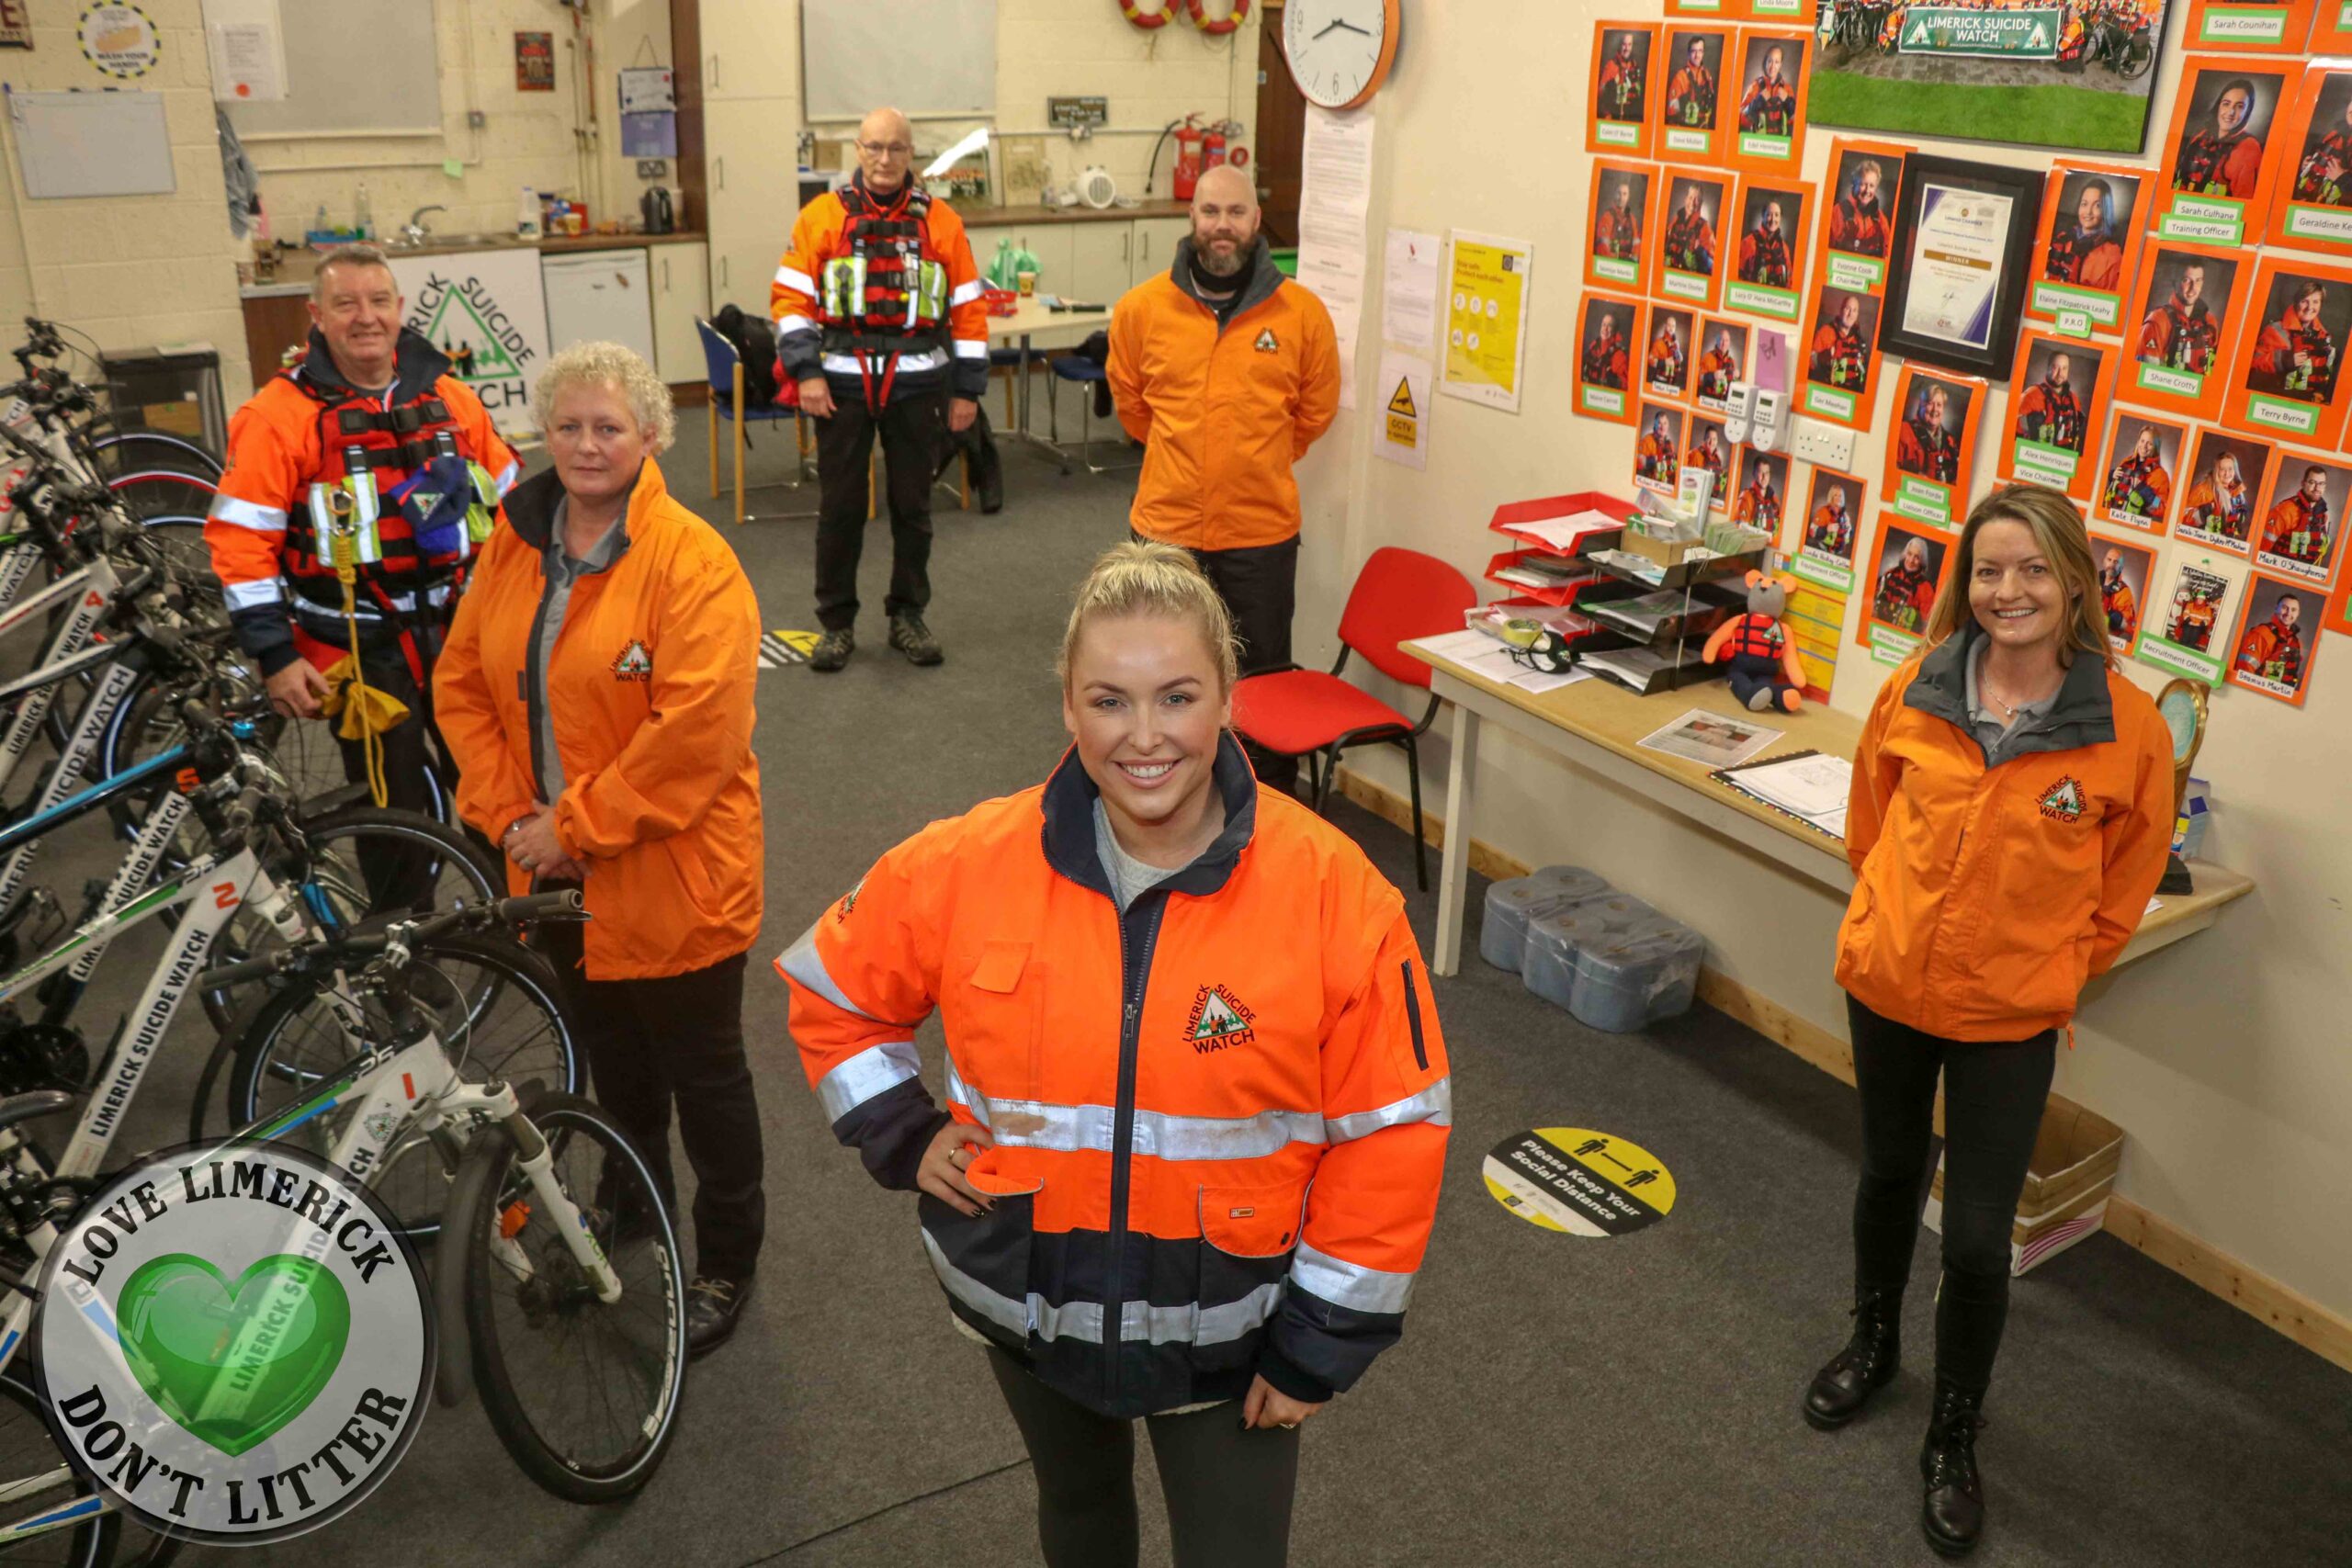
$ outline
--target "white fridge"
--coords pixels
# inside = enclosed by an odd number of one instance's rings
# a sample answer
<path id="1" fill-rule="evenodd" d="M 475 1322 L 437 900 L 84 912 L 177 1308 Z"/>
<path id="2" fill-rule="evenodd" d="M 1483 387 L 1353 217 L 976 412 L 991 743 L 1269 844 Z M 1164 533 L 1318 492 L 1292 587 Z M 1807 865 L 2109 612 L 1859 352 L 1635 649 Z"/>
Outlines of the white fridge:
<path id="1" fill-rule="evenodd" d="M 601 340 L 618 343 L 636 351 L 650 364 L 656 362 L 647 251 L 639 248 L 555 254 L 542 258 L 542 271 L 550 347 L 556 353 L 578 342 Z"/>

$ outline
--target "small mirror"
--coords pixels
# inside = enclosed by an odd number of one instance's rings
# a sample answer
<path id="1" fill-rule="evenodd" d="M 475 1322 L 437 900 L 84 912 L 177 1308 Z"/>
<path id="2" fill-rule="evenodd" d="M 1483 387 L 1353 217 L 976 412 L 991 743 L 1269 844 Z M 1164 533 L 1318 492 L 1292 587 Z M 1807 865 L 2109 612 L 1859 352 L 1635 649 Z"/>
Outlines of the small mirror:
<path id="1" fill-rule="evenodd" d="M 2185 810 L 2186 794 L 2192 766 L 2202 742 L 2208 716 L 2209 689 L 2199 682 L 2177 678 L 2159 691 L 2157 707 L 2170 732 L 2175 765 L 2175 819 Z M 2169 857 L 2166 873 L 2158 888 L 2159 894 L 2182 894 L 2193 891 L 2188 869 L 2177 854 Z"/>

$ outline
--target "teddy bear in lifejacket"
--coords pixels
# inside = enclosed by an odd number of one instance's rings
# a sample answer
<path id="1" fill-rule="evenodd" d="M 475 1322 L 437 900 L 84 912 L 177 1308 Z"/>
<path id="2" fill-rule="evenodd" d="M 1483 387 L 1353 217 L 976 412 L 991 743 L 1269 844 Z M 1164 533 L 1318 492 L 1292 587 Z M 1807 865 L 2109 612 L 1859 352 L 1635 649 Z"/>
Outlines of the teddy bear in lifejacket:
<path id="1" fill-rule="evenodd" d="M 1746 576 L 1747 611 L 1717 627 L 1703 648 L 1703 658 L 1709 664 L 1729 660 L 1729 686 L 1735 699 L 1752 711 L 1780 710 L 1795 713 L 1801 705 L 1804 673 L 1794 641 L 1781 623 L 1790 593 L 1797 585 L 1794 577 L 1750 570 Z"/>

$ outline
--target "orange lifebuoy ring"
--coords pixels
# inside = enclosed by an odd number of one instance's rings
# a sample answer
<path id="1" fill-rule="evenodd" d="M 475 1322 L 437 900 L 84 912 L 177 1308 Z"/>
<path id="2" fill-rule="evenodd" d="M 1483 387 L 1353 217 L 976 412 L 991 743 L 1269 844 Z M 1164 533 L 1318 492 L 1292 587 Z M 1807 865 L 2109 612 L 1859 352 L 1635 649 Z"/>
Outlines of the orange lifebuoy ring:
<path id="1" fill-rule="evenodd" d="M 1162 0 L 1162 8 L 1155 12 L 1143 10 L 1136 0 L 1117 0 L 1124 17 L 1132 25 L 1142 30 L 1156 29 L 1167 24 L 1180 0 Z"/>
<path id="2" fill-rule="evenodd" d="M 1243 24 L 1249 13 L 1251 0 L 1234 0 L 1230 15 L 1223 20 L 1211 20 L 1206 17 L 1204 0 L 1186 0 L 1190 17 L 1196 28 L 1204 34 L 1222 35 L 1234 32 Z"/>

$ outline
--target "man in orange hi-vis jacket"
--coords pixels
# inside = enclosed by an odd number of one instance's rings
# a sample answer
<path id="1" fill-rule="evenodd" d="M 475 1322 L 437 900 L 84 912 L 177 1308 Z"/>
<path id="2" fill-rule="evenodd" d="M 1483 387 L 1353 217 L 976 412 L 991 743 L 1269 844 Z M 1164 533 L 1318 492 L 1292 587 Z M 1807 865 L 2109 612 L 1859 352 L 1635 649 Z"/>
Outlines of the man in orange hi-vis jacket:
<path id="1" fill-rule="evenodd" d="M 931 487 L 945 436 L 971 426 L 989 373 L 983 290 L 960 218 L 921 187 L 911 171 L 912 132 L 903 114 L 885 107 L 867 114 L 857 133 L 858 173 L 851 184 L 811 200 L 799 215 L 771 288 L 771 309 L 784 375 L 797 385 L 800 407 L 818 421 L 820 504 L 816 554 L 816 599 L 821 634 L 808 659 L 814 671 L 839 671 L 854 653 L 857 571 L 869 505 L 868 468 L 877 434 L 886 457 L 894 563 L 886 603 L 889 645 L 917 665 L 936 665 L 944 656 L 923 616 L 930 601 Z"/>

